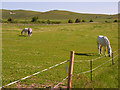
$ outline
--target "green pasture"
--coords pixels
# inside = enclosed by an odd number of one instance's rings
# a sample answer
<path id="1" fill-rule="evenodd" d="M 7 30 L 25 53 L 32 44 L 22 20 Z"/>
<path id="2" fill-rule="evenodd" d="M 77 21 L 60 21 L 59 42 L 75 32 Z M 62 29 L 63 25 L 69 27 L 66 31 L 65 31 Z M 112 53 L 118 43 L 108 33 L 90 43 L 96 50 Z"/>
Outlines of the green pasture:
<path id="1" fill-rule="evenodd" d="M 75 51 L 75 61 L 84 60 L 88 60 L 93 59 L 99 57 L 98 55 L 98 51 L 96 41 L 98 35 L 104 35 L 108 37 L 110 41 L 112 49 L 112 51 L 114 51 L 118 49 L 118 24 L 116 23 L 83 23 L 79 24 L 70 24 L 50 25 L 28 24 L 3 24 L 2 27 L 2 80 L 3 86 L 27 76 L 30 75 L 54 65 L 69 59 L 70 57 L 70 52 L 71 50 Z M 94 71 L 93 72 L 93 80 L 91 83 L 90 78 L 90 73 L 83 74 L 77 75 L 79 73 L 90 70 L 89 63 L 90 62 L 84 62 L 74 63 L 74 67 L 73 72 L 74 75 L 72 81 L 72 87 L 75 88 L 117 88 L 118 86 L 118 67 L 117 58 L 114 59 L 115 64 L 111 66 L 111 62 L 106 64 Z M 53 87 L 65 78 L 65 75 L 66 63 L 34 76 L 7 87 L 5 88 L 27 87 L 40 88 Z M 21 30 L 26 27 L 28 27 L 33 29 L 33 34 L 31 37 L 25 36 L 21 36 L 20 34 Z M 110 59 L 112 57 L 104 57 L 99 60 L 94 61 L 93 64 L 93 68 L 94 68 L 98 66 Z M 67 86 L 67 81 L 68 80 L 64 81 L 60 87 L 64 87 Z M 117 51 L 116 53 L 113 55 L 117 55 Z"/>

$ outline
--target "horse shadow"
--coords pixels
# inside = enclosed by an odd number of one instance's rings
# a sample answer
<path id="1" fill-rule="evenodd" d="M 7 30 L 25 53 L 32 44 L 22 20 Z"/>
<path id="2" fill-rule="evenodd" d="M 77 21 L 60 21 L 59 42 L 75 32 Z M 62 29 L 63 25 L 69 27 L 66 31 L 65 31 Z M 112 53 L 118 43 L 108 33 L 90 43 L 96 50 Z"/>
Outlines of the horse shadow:
<path id="1" fill-rule="evenodd" d="M 19 37 L 26 37 L 26 35 L 19 35 Z"/>
<path id="2" fill-rule="evenodd" d="M 75 53 L 75 55 L 87 56 L 98 56 L 98 54 L 94 53 Z"/>

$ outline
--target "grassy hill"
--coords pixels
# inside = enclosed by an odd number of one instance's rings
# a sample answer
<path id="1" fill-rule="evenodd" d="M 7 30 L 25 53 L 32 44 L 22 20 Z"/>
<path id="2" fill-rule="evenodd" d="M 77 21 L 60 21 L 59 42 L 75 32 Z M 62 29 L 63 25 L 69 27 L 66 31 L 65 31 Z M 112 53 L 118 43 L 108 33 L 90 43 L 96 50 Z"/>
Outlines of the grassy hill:
<path id="1" fill-rule="evenodd" d="M 34 16 L 38 16 L 40 18 L 38 19 L 47 20 L 47 19 L 54 20 L 61 20 L 74 19 L 78 18 L 83 19 L 87 19 L 85 20 L 92 19 L 98 20 L 103 19 L 116 19 L 117 17 L 117 15 L 112 15 L 98 14 L 85 14 L 73 12 L 68 11 L 56 10 L 55 10 L 44 12 L 31 11 L 25 10 L 4 10 L 3 8 L 2 13 L 2 18 L 5 19 L 9 19 L 7 18 L 12 17 L 16 19 L 26 20 L 24 19 L 29 20 Z M 11 11 L 15 13 L 17 14 L 9 14 L 10 12 Z"/>

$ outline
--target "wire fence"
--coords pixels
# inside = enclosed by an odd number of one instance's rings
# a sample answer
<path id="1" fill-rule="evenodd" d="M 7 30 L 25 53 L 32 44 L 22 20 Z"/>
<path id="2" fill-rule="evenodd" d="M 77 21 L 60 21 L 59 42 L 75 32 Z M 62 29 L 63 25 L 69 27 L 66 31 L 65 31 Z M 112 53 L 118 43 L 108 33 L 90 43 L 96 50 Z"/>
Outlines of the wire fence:
<path id="1" fill-rule="evenodd" d="M 118 56 L 120 54 L 117 54 L 117 55 L 110 59 L 104 63 L 103 63 L 100 65 L 96 67 L 91 70 L 90 70 L 76 74 L 75 74 L 71 76 L 76 76 L 76 75 L 88 73 L 95 70 L 100 67 L 107 63 Z M 79 62 L 90 61 L 94 61 L 99 59 L 103 57 L 104 57 L 106 56 L 102 56 L 97 58 L 89 60 L 85 60 L 73 61 L 75 62 Z M 61 83 L 67 79 L 69 77 L 65 77 L 63 80 L 56 85 L 55 84 L 54 88 L 58 87 Z M 120 49 L 113 52 L 114 53 L 120 50 Z"/>
<path id="2" fill-rule="evenodd" d="M 50 67 L 39 72 L 37 72 L 33 74 L 20 79 L 10 83 L 4 86 L 0 87 L 1 88 L 8 86 L 9 86 L 16 83 L 26 79 L 31 77 L 32 76 L 33 76 L 46 71 L 60 65 L 65 63 L 69 60 L 66 60 L 60 63 Z"/>
<path id="3" fill-rule="evenodd" d="M 67 76 L 66 75 L 67 75 L 68 63 L 70 60 L 66 60 L 58 64 L 56 64 L 48 68 L 41 71 L 37 72 L 33 74 L 20 79 L 10 83 L 4 86 L 0 87 L 1 88 L 8 86 L 9 86 L 16 83 L 26 79 L 30 77 L 38 74 L 46 71 L 58 66 L 67 62 L 66 67 L 65 75 L 65 78 L 51 89 L 57 88 L 63 81 L 64 81 L 69 77 Z M 104 63 L 103 63 L 100 65 L 96 67 L 91 70 L 90 70 L 76 74 L 72 75 L 73 76 L 80 75 L 78 74 L 83 74 L 93 71 L 107 63 L 117 57 L 119 54 L 117 54 L 117 55 L 110 59 Z M 98 57 L 94 59 L 88 60 L 78 60 L 73 62 L 79 62 L 90 61 L 94 61 L 104 57 L 106 56 L 100 56 L 102 57 Z M 120 50 L 120 49 L 117 50 L 113 52 L 114 53 Z"/>
<path id="4" fill-rule="evenodd" d="M 100 65 L 92 69 L 92 72 L 93 71 L 100 67 L 108 62 L 112 60 L 112 58 L 110 59 L 104 63 L 103 63 Z M 90 70 L 76 74 L 77 75 L 90 72 L 91 70 Z M 113 58 L 115 58 L 119 55 L 117 55 Z M 73 76 L 74 76 L 74 75 L 73 74 Z"/>

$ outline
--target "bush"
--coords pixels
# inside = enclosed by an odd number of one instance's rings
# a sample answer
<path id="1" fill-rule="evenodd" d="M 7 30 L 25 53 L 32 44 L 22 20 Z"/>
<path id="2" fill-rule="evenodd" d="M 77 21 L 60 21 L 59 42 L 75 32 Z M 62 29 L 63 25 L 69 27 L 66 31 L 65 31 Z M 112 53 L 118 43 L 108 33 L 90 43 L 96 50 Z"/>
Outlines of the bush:
<path id="1" fill-rule="evenodd" d="M 50 20 L 47 20 L 47 24 L 50 24 L 51 23 Z"/>
<path id="2" fill-rule="evenodd" d="M 68 23 L 72 23 L 74 22 L 70 19 L 69 18 Z"/>
<path id="3" fill-rule="evenodd" d="M 87 22 L 84 20 L 82 20 L 82 22 Z"/>
<path id="4" fill-rule="evenodd" d="M 41 23 L 41 21 L 38 21 L 38 23 Z"/>
<path id="5" fill-rule="evenodd" d="M 106 24 L 108 21 L 105 21 Z"/>
<path id="6" fill-rule="evenodd" d="M 7 21 L 9 22 L 13 22 L 14 20 L 14 18 L 10 17 L 9 17 Z"/>
<path id="7" fill-rule="evenodd" d="M 41 23 L 45 23 L 44 19 L 42 22 L 41 20 Z"/>
<path id="8" fill-rule="evenodd" d="M 114 20 L 114 22 L 118 22 L 118 20 Z"/>
<path id="9" fill-rule="evenodd" d="M 75 21 L 75 23 L 80 23 L 80 19 L 77 18 Z"/>
<path id="10" fill-rule="evenodd" d="M 89 22 L 93 22 L 92 18 Z"/>
<path id="11" fill-rule="evenodd" d="M 32 22 L 36 22 L 38 19 L 38 17 L 33 17 L 31 21 Z"/>

